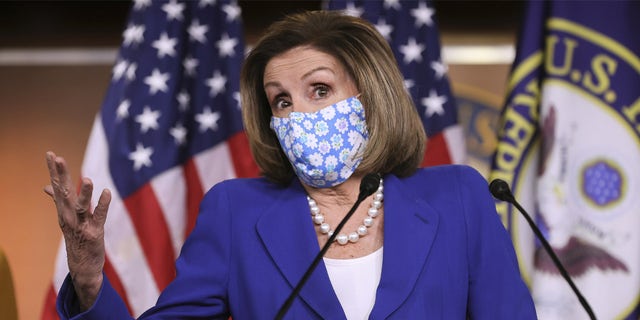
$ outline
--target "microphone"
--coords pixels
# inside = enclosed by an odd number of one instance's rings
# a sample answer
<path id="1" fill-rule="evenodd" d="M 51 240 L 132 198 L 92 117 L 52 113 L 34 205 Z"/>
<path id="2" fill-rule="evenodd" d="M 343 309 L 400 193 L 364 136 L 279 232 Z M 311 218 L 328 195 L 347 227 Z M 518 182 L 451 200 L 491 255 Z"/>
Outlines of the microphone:
<path id="1" fill-rule="evenodd" d="M 596 319 L 595 314 L 585 298 L 580 292 L 572 280 L 568 273 L 551 247 L 539 229 L 524 208 L 522 208 L 513 195 L 507 183 L 500 179 L 494 179 L 489 185 L 489 189 L 491 193 L 496 199 L 507 202 L 515 206 L 518 210 L 525 218 L 538 239 L 542 244 L 545 250 L 549 255 L 557 268 L 563 277 L 570 286 L 577 297 L 580 303 L 592 320 Z"/>
<path id="2" fill-rule="evenodd" d="M 515 200 L 512 194 L 508 185 L 504 180 L 498 179 L 494 179 L 489 186 L 490 191 L 493 196 L 499 200 L 506 201 L 510 203 Z"/>
<path id="3" fill-rule="evenodd" d="M 379 187 L 381 176 L 377 173 L 371 173 L 366 175 L 365 175 L 361 181 L 359 194 L 358 199 L 360 202 L 375 192 Z"/>
<path id="4" fill-rule="evenodd" d="M 338 234 L 351 216 L 352 216 L 362 201 L 375 192 L 379 187 L 381 176 L 377 173 L 370 173 L 365 175 L 361 181 L 359 194 L 355 203 L 338 225 L 321 250 L 316 256 L 285 302 L 279 310 L 275 318 L 277 320 L 281 320 L 288 310 L 296 297 L 323 257 L 326 253 Z"/>

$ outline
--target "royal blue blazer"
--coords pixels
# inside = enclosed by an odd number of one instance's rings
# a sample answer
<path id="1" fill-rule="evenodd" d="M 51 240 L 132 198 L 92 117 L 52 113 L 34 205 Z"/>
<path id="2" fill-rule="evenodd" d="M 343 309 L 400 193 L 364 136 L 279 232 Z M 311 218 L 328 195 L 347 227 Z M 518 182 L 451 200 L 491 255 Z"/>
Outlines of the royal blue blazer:
<path id="1" fill-rule="evenodd" d="M 451 165 L 419 170 L 407 179 L 390 175 L 384 176 L 384 245 L 382 273 L 370 319 L 535 319 L 536 315 L 531 296 L 519 273 L 518 264 L 511 241 L 497 214 L 485 179 L 471 167 Z M 216 185 L 204 196 L 196 226 L 186 242 L 176 263 L 177 277 L 162 293 L 155 306 L 143 314 L 140 318 L 159 319 L 227 319 L 230 315 L 235 320 L 273 319 L 277 312 L 320 249 L 303 187 L 296 178 L 287 186 L 280 186 L 260 178 L 229 180 Z M 285 319 L 346 319 L 331 284 L 325 266 L 321 261 L 291 307 Z M 106 279 L 94 305 L 84 313 L 76 314 L 77 302 L 71 281 L 68 276 L 58 296 L 57 306 L 62 319 L 121 319 L 130 318 L 125 305 Z"/>

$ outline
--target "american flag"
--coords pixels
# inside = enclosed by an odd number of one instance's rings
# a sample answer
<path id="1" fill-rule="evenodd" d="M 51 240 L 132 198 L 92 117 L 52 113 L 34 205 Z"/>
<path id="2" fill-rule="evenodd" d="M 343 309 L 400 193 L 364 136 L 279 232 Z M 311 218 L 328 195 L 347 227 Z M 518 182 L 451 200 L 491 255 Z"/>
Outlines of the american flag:
<path id="1" fill-rule="evenodd" d="M 422 166 L 455 163 L 463 163 L 465 159 L 465 147 L 462 127 L 458 124 L 456 102 L 451 92 L 447 75 L 448 68 L 441 58 L 439 35 L 435 19 L 435 11 L 432 1 L 415 1 L 387 0 L 381 1 L 360 0 L 356 1 L 327 1 L 324 8 L 332 10 L 342 10 L 347 14 L 364 18 L 374 24 L 379 32 L 389 41 L 405 80 L 405 85 L 411 94 L 428 136 L 428 142 Z"/>
<path id="2" fill-rule="evenodd" d="M 94 204 L 102 188 L 110 188 L 113 196 L 105 228 L 106 255 L 105 273 L 135 317 L 156 303 L 160 291 L 175 277 L 174 263 L 185 238 L 193 226 L 201 197 L 213 184 L 224 179 L 258 175 L 258 170 L 252 159 L 242 127 L 239 93 L 239 77 L 244 48 L 240 8 L 234 0 L 167 1 L 137 0 L 133 3 L 104 103 L 94 122 L 81 172 L 94 181 Z M 56 264 L 53 282 L 45 303 L 42 319 L 56 319 L 55 302 L 56 294 L 68 271 L 64 246 L 61 242 Z"/>

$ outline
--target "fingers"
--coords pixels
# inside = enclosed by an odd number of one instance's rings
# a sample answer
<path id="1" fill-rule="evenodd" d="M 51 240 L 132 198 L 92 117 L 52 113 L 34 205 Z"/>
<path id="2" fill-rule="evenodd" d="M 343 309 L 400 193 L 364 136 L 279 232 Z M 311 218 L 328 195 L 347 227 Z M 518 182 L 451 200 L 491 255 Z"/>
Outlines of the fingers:
<path id="1" fill-rule="evenodd" d="M 60 199 L 68 204 L 70 200 L 73 200 L 75 196 L 73 185 L 71 181 L 71 178 L 67 170 L 65 160 L 61 157 L 56 156 L 53 152 L 47 152 L 46 156 L 48 168 L 50 176 L 54 199 L 57 203 Z"/>
<path id="2" fill-rule="evenodd" d="M 45 192 L 47 192 L 55 201 L 56 199 L 55 193 L 54 186 L 59 186 L 60 184 L 58 179 L 58 175 L 57 170 L 55 165 L 55 161 L 56 155 L 52 152 L 46 152 L 46 160 L 49 173 L 51 182 L 52 183 L 45 188 Z"/>
<path id="3" fill-rule="evenodd" d="M 76 196 L 74 185 L 71 179 L 71 177 L 67 169 L 65 160 L 61 157 L 55 157 L 55 166 L 58 174 L 60 185 L 60 189 L 61 193 L 65 200 L 70 201 L 74 201 Z"/>
<path id="4" fill-rule="evenodd" d="M 47 152 L 46 153 L 46 160 L 49 171 L 51 177 L 53 177 L 55 172 L 54 165 L 54 160 L 56 156 L 53 152 L 49 151 Z"/>
<path id="5" fill-rule="evenodd" d="M 111 199 L 111 193 L 109 189 L 104 189 L 101 194 L 93 213 L 95 219 L 100 225 L 104 225 L 106 219 L 107 213 Z"/>
<path id="6" fill-rule="evenodd" d="M 93 185 L 90 179 L 84 177 L 81 182 L 81 186 L 80 193 L 78 197 L 75 210 L 78 217 L 81 221 L 85 219 L 90 212 L 91 199 L 93 190 Z"/>
<path id="7" fill-rule="evenodd" d="M 76 225 L 78 219 L 74 211 L 76 210 L 74 203 L 76 203 L 75 196 L 72 185 L 68 176 L 64 159 L 55 155 L 53 152 L 47 152 L 46 155 L 47 164 L 51 181 L 51 188 L 45 187 L 45 192 L 49 191 L 48 193 L 51 195 L 56 205 L 59 225 L 63 228 L 67 227 L 69 224 Z"/>
<path id="8" fill-rule="evenodd" d="M 51 181 L 51 185 L 44 186 L 44 192 L 48 195 L 52 197 L 58 209 L 58 216 L 61 226 L 70 223 L 73 225 L 88 220 L 95 220 L 100 226 L 104 225 L 108 209 L 111 199 L 111 192 L 107 189 L 103 190 L 98 200 L 98 202 L 92 214 L 91 205 L 93 189 L 93 184 L 91 180 L 87 178 L 82 178 L 79 194 L 76 195 L 74 187 L 64 159 L 50 151 L 45 154 Z"/>

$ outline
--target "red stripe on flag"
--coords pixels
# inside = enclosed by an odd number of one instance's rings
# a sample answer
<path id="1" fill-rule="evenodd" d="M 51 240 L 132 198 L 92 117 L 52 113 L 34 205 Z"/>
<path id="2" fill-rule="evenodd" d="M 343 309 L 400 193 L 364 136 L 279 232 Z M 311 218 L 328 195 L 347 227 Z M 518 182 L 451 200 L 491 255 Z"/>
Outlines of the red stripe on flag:
<path id="1" fill-rule="evenodd" d="M 202 185 L 197 169 L 196 164 L 192 158 L 188 161 L 187 161 L 183 168 L 186 184 L 186 207 L 187 213 L 185 231 L 185 239 L 190 233 L 194 226 L 199 210 L 199 205 L 204 195 L 204 191 Z"/>
<path id="2" fill-rule="evenodd" d="M 56 293 L 52 283 L 45 297 L 44 307 L 42 311 L 41 320 L 58 320 L 60 319 L 57 313 L 56 308 Z"/>
<path id="3" fill-rule="evenodd" d="M 108 279 L 110 284 L 123 300 L 130 314 L 133 314 L 132 309 L 127 298 L 126 292 L 124 287 L 120 279 L 120 278 L 107 257 L 106 256 L 103 270 Z"/>
<path id="4" fill-rule="evenodd" d="M 244 131 L 242 131 L 235 134 L 228 139 L 227 143 L 230 149 L 236 176 L 240 178 L 249 177 L 257 177 L 260 173 L 259 169 L 253 159 L 247 138 Z"/>
<path id="5" fill-rule="evenodd" d="M 157 286 L 161 292 L 175 276 L 175 256 L 169 230 L 160 205 L 157 200 L 154 192 L 149 184 L 145 184 L 134 193 L 125 199 L 124 203 L 135 228 L 137 236 L 143 250 Z"/>
<path id="6" fill-rule="evenodd" d="M 440 133 L 434 136 L 429 138 L 426 146 L 425 155 L 422 162 L 421 166 L 424 167 L 447 164 L 451 164 L 452 162 L 451 155 L 449 154 L 448 147 L 444 134 L 444 132 L 440 132 Z"/>

